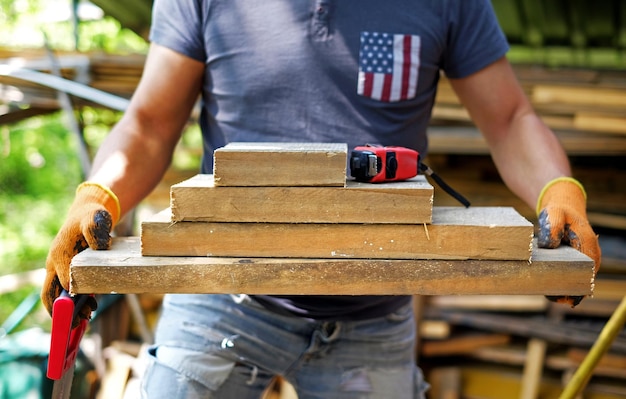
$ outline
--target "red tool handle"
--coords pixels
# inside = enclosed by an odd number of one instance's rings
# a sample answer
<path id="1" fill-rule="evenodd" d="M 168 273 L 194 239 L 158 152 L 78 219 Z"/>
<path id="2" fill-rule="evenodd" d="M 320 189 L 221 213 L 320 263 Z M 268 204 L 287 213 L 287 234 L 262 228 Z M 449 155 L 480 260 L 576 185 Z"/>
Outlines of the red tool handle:
<path id="1" fill-rule="evenodd" d="M 48 360 L 47 377 L 53 380 L 59 380 L 68 369 L 73 365 L 78 354 L 80 342 L 88 325 L 88 320 L 81 319 L 78 326 L 72 329 L 72 322 L 85 302 L 87 296 L 81 295 L 72 297 L 64 290 L 61 295 L 53 302 L 50 352 Z"/>

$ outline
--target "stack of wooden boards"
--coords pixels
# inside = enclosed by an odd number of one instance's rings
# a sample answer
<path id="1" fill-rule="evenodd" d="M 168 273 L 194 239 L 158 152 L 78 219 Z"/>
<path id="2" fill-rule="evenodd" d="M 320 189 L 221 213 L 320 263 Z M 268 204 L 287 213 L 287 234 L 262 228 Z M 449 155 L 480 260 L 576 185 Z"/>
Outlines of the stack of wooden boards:
<path id="1" fill-rule="evenodd" d="M 623 71 L 552 69 L 518 65 L 514 69 L 524 91 L 544 123 L 556 132 L 569 154 L 582 155 L 623 155 L 626 142 L 626 112 L 624 111 L 626 102 L 626 81 Z M 450 153 L 464 153 L 471 150 L 477 153 L 487 153 L 487 147 L 474 129 L 469 129 L 473 124 L 466 109 L 462 106 L 452 88 L 448 79 L 442 77 L 439 82 L 436 100 L 432 115 L 432 132 L 436 134 L 430 148 Z M 448 142 L 444 142 L 446 135 Z"/>
<path id="2" fill-rule="evenodd" d="M 234 143 L 215 151 L 215 176 L 198 176 L 171 187 L 171 207 L 142 223 L 140 251 L 136 239 L 116 240 L 111 251 L 104 253 L 87 250 L 72 259 L 71 292 L 161 292 L 279 294 L 452 294 L 519 293 L 584 295 L 592 292 L 592 260 L 572 249 L 542 250 L 532 245 L 533 225 L 511 208 L 485 207 L 432 207 L 433 189 L 421 175 L 408 181 L 375 185 L 346 181 L 347 149 L 346 144 L 310 144 Z"/>
<path id="3" fill-rule="evenodd" d="M 586 298 L 575 308 L 550 302 L 542 296 L 489 296 L 434 296 L 420 297 L 422 305 L 420 328 L 419 360 L 431 385 L 430 397 L 457 399 L 468 397 L 486 399 L 557 398 L 600 335 L 601 330 L 620 302 L 626 289 L 626 281 L 600 279 L 596 284 L 593 298 Z M 614 338 L 607 354 L 600 359 L 584 392 L 584 397 L 590 399 L 616 399 L 626 397 L 626 329 Z"/>
<path id="4" fill-rule="evenodd" d="M 592 292 L 592 260 L 572 249 L 542 250 L 533 246 L 533 225 L 511 208 L 493 207 L 433 207 L 433 188 L 422 175 L 403 182 L 371 184 L 346 181 L 347 145 L 341 144 L 232 143 L 215 151 L 215 175 L 198 175 L 171 187 L 170 207 L 141 224 L 140 250 L 136 239 L 116 240 L 111 252 L 85 251 L 72 259 L 71 292 L 154 292 L 281 294 L 344 294 L 348 295 L 385 294 L 557 294 L 584 295 Z"/>
<path id="5" fill-rule="evenodd" d="M 215 175 L 200 175 L 171 187 L 171 207 L 141 225 L 142 254 L 152 256 L 199 256 L 382 259 L 469 259 L 530 260 L 533 225 L 510 208 L 484 208 L 443 207 L 432 209 L 433 187 L 421 176 L 407 181 L 382 184 L 369 184 L 346 180 L 347 146 L 343 144 L 308 144 L 234 143 L 215 151 Z"/>

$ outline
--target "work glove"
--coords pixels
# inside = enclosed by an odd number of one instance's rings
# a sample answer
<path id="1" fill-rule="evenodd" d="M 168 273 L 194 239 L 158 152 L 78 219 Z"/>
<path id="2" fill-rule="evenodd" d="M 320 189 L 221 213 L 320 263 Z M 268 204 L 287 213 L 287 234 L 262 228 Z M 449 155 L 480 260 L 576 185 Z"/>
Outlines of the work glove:
<path id="1" fill-rule="evenodd" d="M 588 221 L 586 211 L 586 193 L 581 183 L 571 177 L 561 177 L 548 182 L 541 192 L 538 200 L 536 210 L 538 215 L 539 229 L 538 246 L 544 248 L 556 248 L 562 243 L 567 244 L 590 257 L 594 262 L 594 277 L 600 267 L 601 253 L 597 236 L 592 229 Z M 585 296 L 547 296 L 551 301 L 568 304 L 575 307 Z"/>
<path id="2" fill-rule="evenodd" d="M 46 275 L 41 294 L 41 300 L 51 315 L 54 300 L 61 295 L 63 289 L 69 292 L 70 276 L 69 270 L 71 261 L 74 256 L 88 247 L 99 250 L 110 248 L 111 242 L 110 232 L 120 216 L 120 208 L 119 201 L 111 190 L 97 183 L 91 182 L 84 182 L 78 186 L 74 201 L 69 210 L 67 218 L 52 243 L 46 261 Z M 90 319 L 91 313 L 97 306 L 95 299 L 91 295 L 89 300 L 79 311 L 78 319 L 73 320 L 73 326 L 77 326 L 81 319 Z"/>

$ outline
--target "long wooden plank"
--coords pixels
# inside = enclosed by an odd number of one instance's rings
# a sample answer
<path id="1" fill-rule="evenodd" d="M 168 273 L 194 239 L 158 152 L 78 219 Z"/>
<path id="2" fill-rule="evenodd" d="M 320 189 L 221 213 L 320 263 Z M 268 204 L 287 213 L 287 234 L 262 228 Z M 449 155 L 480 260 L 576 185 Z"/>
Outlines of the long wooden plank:
<path id="1" fill-rule="evenodd" d="M 523 365 L 528 355 L 527 348 L 514 345 L 497 347 L 486 347 L 478 349 L 472 352 L 470 356 L 474 358 L 489 362 L 518 366 Z M 545 360 L 545 366 L 554 370 L 572 370 L 579 366 L 586 353 L 577 358 L 576 355 L 572 356 L 570 354 L 574 352 L 581 353 L 585 350 L 574 348 L 569 348 L 566 354 L 558 353 L 553 354 L 549 353 Z M 605 362 L 609 359 L 620 359 L 620 355 L 608 353 L 604 355 L 594 370 L 594 375 L 626 379 L 626 366 L 622 364 L 615 364 L 613 361 Z"/>
<path id="2" fill-rule="evenodd" d="M 528 260 L 534 228 L 532 224 L 510 207 L 434 207 L 433 212 L 433 223 L 429 225 L 403 224 L 362 224 L 244 223 L 172 222 L 169 208 L 142 223 L 141 235 L 143 256 L 223 256 L 248 257 L 347 258 L 418 259 L 507 259 Z"/>
<path id="3" fill-rule="evenodd" d="M 111 250 L 103 251 L 85 250 L 72 259 L 70 292 L 77 293 L 231 293 L 297 295 L 397 295 L 412 294 L 435 295 L 470 294 L 587 295 L 592 293 L 593 260 L 569 247 L 561 247 L 553 250 L 533 248 L 532 263 L 525 261 L 429 260 L 389 260 L 238 258 L 198 257 L 142 257 L 139 237 L 124 238 L 114 238 Z"/>
<path id="4" fill-rule="evenodd" d="M 525 315 L 516 316 L 492 313 L 430 310 L 426 312 L 426 317 L 444 320 L 455 326 L 462 326 L 489 331 L 514 334 L 518 336 L 537 338 L 562 345 L 568 345 L 584 347 L 589 347 L 597 340 L 599 331 L 579 325 L 574 322 L 562 321 L 553 321 L 545 317 L 530 318 Z M 611 350 L 622 354 L 626 354 L 626 337 L 619 335 L 612 341 Z"/>
<path id="5" fill-rule="evenodd" d="M 214 177 L 216 186 L 344 186 L 346 180 L 347 158 L 347 143 L 251 143 L 235 142 L 214 150 Z"/>
<path id="6" fill-rule="evenodd" d="M 424 176 L 418 176 L 408 181 L 376 184 L 347 181 L 345 188 L 341 187 L 215 187 L 213 175 L 197 175 L 170 188 L 172 221 L 235 222 L 304 223 L 431 223 L 432 217 L 433 187 L 429 184 Z"/>
<path id="7" fill-rule="evenodd" d="M 472 126 L 430 126 L 428 130 L 429 138 L 429 154 L 489 154 L 489 150 L 485 140 L 477 129 Z M 557 131 L 557 135 L 569 155 L 626 155 L 626 141 L 619 135 L 612 134 L 606 135 L 598 135 L 579 132 Z"/>
<path id="8" fill-rule="evenodd" d="M 559 103 L 583 107 L 583 109 L 594 106 L 598 107 L 617 108 L 623 109 L 626 105 L 626 95 L 623 90 L 592 87 L 559 86 L 555 85 L 536 85 L 533 89 L 531 98 L 533 102 L 538 104 L 545 103 Z"/>

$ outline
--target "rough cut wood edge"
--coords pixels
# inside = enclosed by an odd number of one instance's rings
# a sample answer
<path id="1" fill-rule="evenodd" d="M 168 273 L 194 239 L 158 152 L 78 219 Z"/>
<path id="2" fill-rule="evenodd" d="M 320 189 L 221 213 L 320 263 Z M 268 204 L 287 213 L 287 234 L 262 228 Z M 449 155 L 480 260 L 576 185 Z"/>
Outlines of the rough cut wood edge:
<path id="1" fill-rule="evenodd" d="M 510 207 L 434 207 L 433 212 L 433 223 L 429 225 L 405 224 L 330 224 L 276 223 L 236 223 L 172 222 L 169 208 L 141 223 L 142 254 L 150 256 L 208 256 L 255 257 L 394 259 L 472 259 L 529 260 L 531 252 L 531 242 L 534 230 L 533 225 Z"/>
<path id="2" fill-rule="evenodd" d="M 215 187 L 212 175 L 200 174 L 170 187 L 170 200 L 173 221 L 216 222 L 314 223 L 432 223 L 433 188 L 423 175 L 406 181 L 390 183 L 370 184 L 347 180 L 345 188 L 341 187 Z"/>
<path id="3" fill-rule="evenodd" d="M 214 151 L 214 177 L 216 186 L 336 186 L 345 187 L 347 164 L 347 144 L 343 143 L 244 143 L 238 142 L 229 144 Z"/>
<path id="4" fill-rule="evenodd" d="M 111 250 L 105 251 L 86 250 L 72 259 L 70 292 L 77 293 L 231 293 L 297 295 L 412 295 L 494 294 L 503 295 L 519 294 L 532 295 L 588 295 L 592 293 L 593 261 L 588 257 L 569 247 L 562 246 L 554 250 L 533 248 L 532 262 L 523 261 L 431 260 L 347 260 L 252 258 L 178 257 L 142 257 L 139 237 L 124 238 L 114 238 Z"/>

